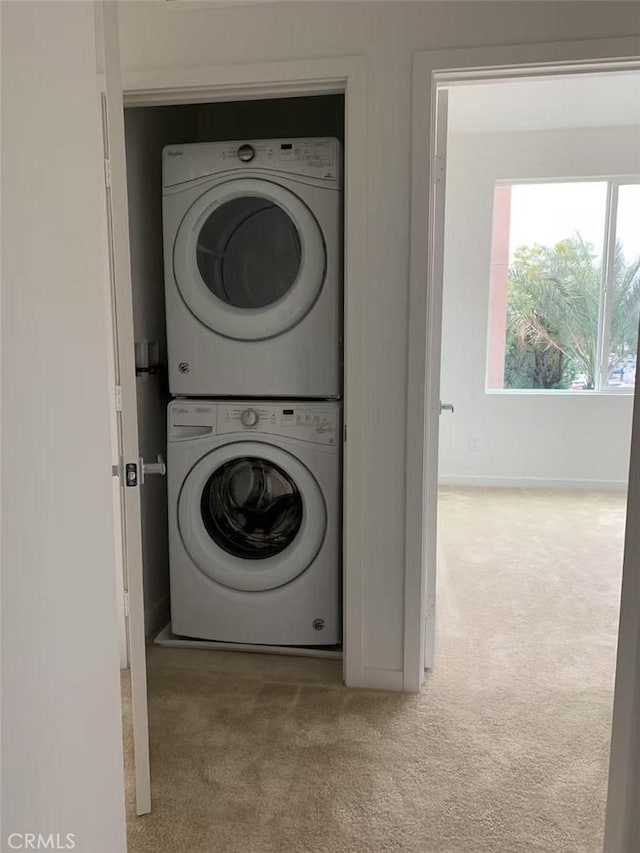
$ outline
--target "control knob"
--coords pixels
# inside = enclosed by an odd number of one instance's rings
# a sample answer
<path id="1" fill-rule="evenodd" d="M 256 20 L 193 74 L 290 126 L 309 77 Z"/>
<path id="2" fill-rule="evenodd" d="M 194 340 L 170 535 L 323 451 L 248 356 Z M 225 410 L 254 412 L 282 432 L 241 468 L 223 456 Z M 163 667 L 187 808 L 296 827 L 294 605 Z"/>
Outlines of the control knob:
<path id="1" fill-rule="evenodd" d="M 243 144 L 238 148 L 237 155 L 239 159 L 243 162 L 247 163 L 253 160 L 255 156 L 255 150 L 253 146 L 249 144 Z"/>
<path id="2" fill-rule="evenodd" d="M 242 424 L 246 427 L 253 427 L 257 425 L 259 420 L 259 416 L 257 412 L 252 408 L 248 408 L 242 412 L 240 417 Z"/>

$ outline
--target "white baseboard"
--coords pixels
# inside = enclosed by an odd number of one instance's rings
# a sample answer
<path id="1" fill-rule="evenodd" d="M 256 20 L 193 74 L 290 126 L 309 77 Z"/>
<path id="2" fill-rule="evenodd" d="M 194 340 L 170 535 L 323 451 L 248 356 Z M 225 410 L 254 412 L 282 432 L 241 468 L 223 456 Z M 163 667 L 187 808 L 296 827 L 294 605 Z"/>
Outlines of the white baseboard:
<path id="1" fill-rule="evenodd" d="M 439 480 L 439 486 L 481 487 L 504 488 L 574 490 L 601 492 L 617 492 L 624 493 L 627 489 L 627 481 L 620 481 L 573 479 L 569 480 L 536 478 L 521 478 L 456 475 L 440 475 Z"/>

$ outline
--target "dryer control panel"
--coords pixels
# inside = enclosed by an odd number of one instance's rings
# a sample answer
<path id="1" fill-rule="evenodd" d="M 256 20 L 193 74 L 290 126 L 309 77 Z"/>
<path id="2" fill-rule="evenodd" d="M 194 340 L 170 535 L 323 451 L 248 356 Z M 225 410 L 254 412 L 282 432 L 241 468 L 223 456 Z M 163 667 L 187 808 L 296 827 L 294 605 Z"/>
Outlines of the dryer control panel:
<path id="1" fill-rule="evenodd" d="M 166 146 L 163 152 L 163 186 L 168 187 L 213 175 L 219 172 L 261 170 L 321 180 L 322 184 L 340 186 L 340 141 L 331 137 L 286 139 L 249 140 L 209 143 L 197 143 Z"/>
<path id="2" fill-rule="evenodd" d="M 178 441 L 198 438 L 213 434 L 223 435 L 241 432 L 288 437 L 316 444 L 335 446 L 338 442 L 338 432 L 340 424 L 340 407 L 338 403 L 326 402 L 307 402 L 303 403 L 243 401 L 225 403 L 203 400 L 175 400 L 168 406 L 168 441 Z"/>

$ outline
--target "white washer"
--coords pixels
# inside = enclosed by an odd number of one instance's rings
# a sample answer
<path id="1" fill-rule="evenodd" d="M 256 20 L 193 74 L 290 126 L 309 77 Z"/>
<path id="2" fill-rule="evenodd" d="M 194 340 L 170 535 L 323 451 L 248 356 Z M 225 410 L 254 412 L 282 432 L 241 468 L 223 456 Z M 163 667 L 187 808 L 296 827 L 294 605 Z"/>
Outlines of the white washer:
<path id="1" fill-rule="evenodd" d="M 163 218 L 166 302 L 170 392 L 176 396 L 338 397 L 341 393 L 341 242 L 340 143 L 334 138 L 170 145 L 163 151 Z"/>
<path id="2" fill-rule="evenodd" d="M 332 645 L 340 642 L 340 415 L 338 403 L 237 402 L 225 403 L 208 400 L 175 400 L 168 408 L 168 493 L 172 632 L 181 636 L 220 641 L 276 645 Z"/>

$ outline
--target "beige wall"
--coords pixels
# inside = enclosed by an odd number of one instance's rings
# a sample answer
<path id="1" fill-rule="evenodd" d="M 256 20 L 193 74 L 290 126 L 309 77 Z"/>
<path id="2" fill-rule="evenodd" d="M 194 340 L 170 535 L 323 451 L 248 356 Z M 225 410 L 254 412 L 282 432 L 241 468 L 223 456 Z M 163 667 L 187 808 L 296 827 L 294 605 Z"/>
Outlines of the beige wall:
<path id="1" fill-rule="evenodd" d="M 368 337 L 367 360 L 370 370 L 363 390 L 365 407 L 372 413 L 370 429 L 375 451 L 362 491 L 369 496 L 370 535 L 365 546 L 365 666 L 374 669 L 400 670 L 403 658 L 403 584 L 407 354 L 410 175 L 410 111 L 412 54 L 417 49 L 474 46 L 630 35 L 640 32 L 639 8 L 631 3 L 564 2 L 326 3 L 285 3 L 216 8 L 158 1 L 128 2 L 121 8 L 121 46 L 123 70 L 193 67 L 237 62 L 364 54 L 368 61 L 368 149 L 361 154 L 368 160 L 369 190 L 370 301 L 363 309 Z"/>

